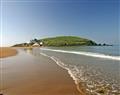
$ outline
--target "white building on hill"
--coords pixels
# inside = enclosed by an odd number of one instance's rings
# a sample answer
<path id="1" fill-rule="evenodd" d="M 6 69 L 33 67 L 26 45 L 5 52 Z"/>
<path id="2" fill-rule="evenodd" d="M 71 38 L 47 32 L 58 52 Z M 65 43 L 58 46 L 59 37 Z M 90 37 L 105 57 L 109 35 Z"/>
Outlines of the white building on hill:
<path id="1" fill-rule="evenodd" d="M 35 43 L 31 46 L 36 47 L 43 46 L 43 42 L 40 42 L 40 44 L 36 43 Z"/>

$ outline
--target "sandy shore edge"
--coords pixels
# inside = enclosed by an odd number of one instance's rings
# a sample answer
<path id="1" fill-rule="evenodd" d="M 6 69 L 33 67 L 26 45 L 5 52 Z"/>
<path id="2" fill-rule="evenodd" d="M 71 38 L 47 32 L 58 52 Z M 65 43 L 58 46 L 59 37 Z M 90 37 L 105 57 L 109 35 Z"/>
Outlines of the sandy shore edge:
<path id="1" fill-rule="evenodd" d="M 79 92 L 78 92 L 75 84 L 71 77 L 69 76 L 68 72 L 59 66 L 50 59 L 45 57 L 41 55 L 38 56 L 40 57 L 36 57 L 30 54 L 28 54 L 25 52 L 19 51 L 19 55 L 18 55 L 15 57 L 10 57 L 10 59 L 4 60 L 3 59 L 3 74 L 6 73 L 3 78 L 4 80 L 3 82 L 4 84 L 2 88 L 0 88 L 0 90 L 3 90 L 3 93 L 6 95 L 79 95 Z M 13 65 L 11 66 L 7 65 L 9 64 Z M 8 68 L 6 69 L 4 69 L 4 68 Z M 19 62 L 21 63 L 18 63 Z"/>
<path id="2" fill-rule="evenodd" d="M 0 47 L 0 58 L 4 58 L 12 56 L 15 56 L 17 54 L 17 50 L 11 47 Z"/>

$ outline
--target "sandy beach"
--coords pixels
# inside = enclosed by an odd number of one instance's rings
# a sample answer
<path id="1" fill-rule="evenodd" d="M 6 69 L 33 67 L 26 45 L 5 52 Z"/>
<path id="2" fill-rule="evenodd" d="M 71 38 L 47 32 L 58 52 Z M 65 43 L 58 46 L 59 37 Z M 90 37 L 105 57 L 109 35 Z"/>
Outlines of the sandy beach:
<path id="1" fill-rule="evenodd" d="M 0 58 L 3 58 L 16 55 L 17 53 L 18 52 L 14 49 L 9 47 L 0 47 Z"/>
<path id="2" fill-rule="evenodd" d="M 73 80 L 70 76 L 67 71 L 58 66 L 55 62 L 50 59 L 45 57 L 45 56 L 40 55 L 36 57 L 32 55 L 21 50 L 19 50 L 19 52 L 16 56 L 7 58 L 1 60 L 2 66 L 2 85 L 0 86 L 0 90 L 3 94 L 4 95 L 80 95 Z M 30 50 L 29 52 L 31 52 Z"/>

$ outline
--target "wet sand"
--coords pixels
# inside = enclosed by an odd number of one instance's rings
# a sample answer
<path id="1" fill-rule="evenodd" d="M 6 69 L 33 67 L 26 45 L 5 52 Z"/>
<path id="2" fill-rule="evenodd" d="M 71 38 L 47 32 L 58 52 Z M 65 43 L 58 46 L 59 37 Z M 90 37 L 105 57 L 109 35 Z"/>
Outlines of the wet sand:
<path id="1" fill-rule="evenodd" d="M 15 49 L 8 47 L 0 47 L 0 58 L 3 58 L 13 56 L 17 54 L 17 51 Z"/>
<path id="2" fill-rule="evenodd" d="M 1 59 L 2 63 L 2 67 L 0 67 L 2 70 L 2 82 L 0 88 L 1 92 L 5 95 L 80 95 L 73 80 L 69 75 L 67 71 L 58 66 L 55 62 L 48 58 L 44 56 L 40 55 L 36 57 L 27 53 L 26 53 L 23 51 L 19 50 L 19 52 L 17 56 L 6 58 Z M 29 52 L 31 52 L 30 50 Z"/>

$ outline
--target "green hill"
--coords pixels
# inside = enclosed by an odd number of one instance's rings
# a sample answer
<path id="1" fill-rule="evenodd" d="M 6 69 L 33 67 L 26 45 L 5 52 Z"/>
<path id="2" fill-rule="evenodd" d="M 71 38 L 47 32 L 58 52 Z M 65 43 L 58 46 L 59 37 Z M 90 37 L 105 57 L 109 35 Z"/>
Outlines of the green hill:
<path id="1" fill-rule="evenodd" d="M 58 36 L 60 37 L 47 38 L 39 40 L 42 41 L 45 47 L 46 46 L 74 46 L 87 45 L 87 46 L 92 45 L 97 45 L 94 41 L 83 38 L 78 37 L 74 36 Z"/>
<path id="2" fill-rule="evenodd" d="M 94 41 L 87 39 L 79 37 L 73 36 L 57 36 L 59 37 L 54 37 L 41 39 L 36 40 L 38 39 L 31 40 L 29 44 L 25 43 L 17 44 L 12 47 L 18 47 L 31 46 L 35 43 L 36 43 L 40 44 L 38 43 L 43 42 L 43 46 L 57 46 L 55 47 L 64 46 L 81 46 L 85 45 L 86 46 L 90 46 L 97 45 Z"/>

